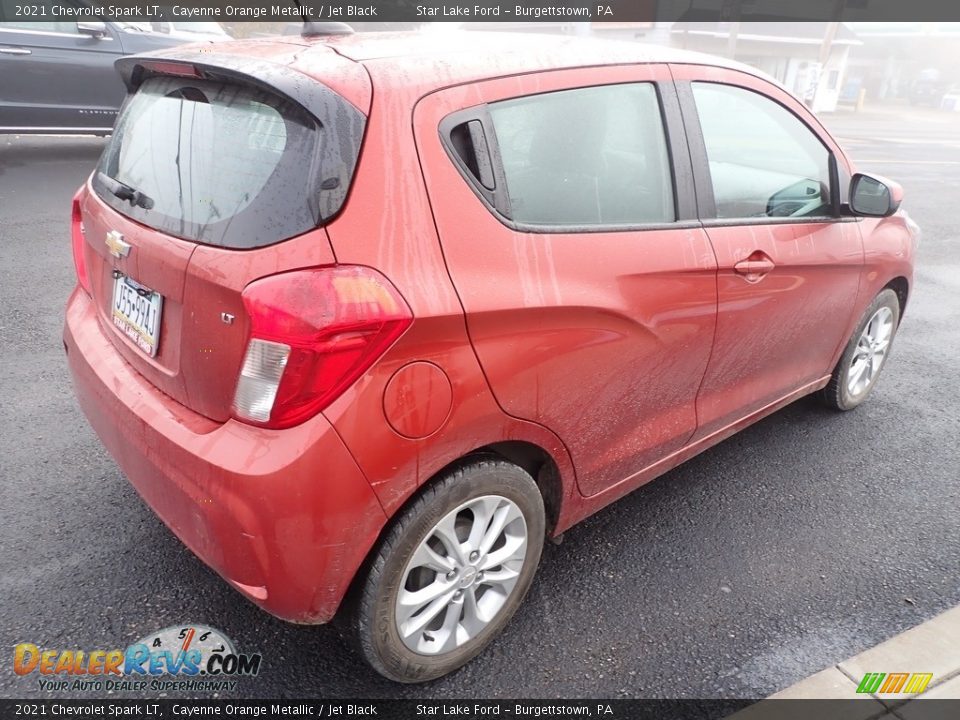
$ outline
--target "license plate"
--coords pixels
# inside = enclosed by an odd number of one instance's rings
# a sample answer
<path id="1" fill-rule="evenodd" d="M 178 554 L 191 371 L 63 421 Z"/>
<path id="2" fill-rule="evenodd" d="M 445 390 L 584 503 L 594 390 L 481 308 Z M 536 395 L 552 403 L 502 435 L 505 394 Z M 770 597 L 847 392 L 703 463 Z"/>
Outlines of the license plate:
<path id="1" fill-rule="evenodd" d="M 163 299 L 160 294 L 135 282 L 126 276 L 118 275 L 114 278 L 112 314 L 114 324 L 145 353 L 152 357 L 156 355 L 158 347 Z"/>

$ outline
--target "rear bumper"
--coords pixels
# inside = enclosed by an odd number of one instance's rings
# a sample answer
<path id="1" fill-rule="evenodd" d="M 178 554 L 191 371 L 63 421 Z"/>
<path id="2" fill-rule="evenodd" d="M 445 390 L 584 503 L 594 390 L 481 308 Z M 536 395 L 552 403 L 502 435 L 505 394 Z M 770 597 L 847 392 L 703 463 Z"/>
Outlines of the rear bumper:
<path id="1" fill-rule="evenodd" d="M 220 425 L 196 415 L 152 386 L 119 356 L 103 332 L 92 300 L 78 288 L 68 301 L 64 340 L 77 397 L 92 426 L 142 498 L 192 551 L 252 601 L 278 617 L 294 622 L 321 623 L 331 620 L 352 579 L 387 519 L 381 506 L 343 442 L 322 415 L 299 426 L 282 431 L 266 430 L 231 421 Z"/>

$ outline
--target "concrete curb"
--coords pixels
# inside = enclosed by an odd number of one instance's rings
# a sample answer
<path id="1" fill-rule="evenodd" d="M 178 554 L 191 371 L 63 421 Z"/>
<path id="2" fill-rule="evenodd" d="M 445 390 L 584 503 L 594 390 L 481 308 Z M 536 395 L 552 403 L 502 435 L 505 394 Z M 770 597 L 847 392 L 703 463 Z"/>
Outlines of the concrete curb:
<path id="1" fill-rule="evenodd" d="M 921 712 L 922 699 L 960 699 L 960 605 L 928 621 L 836 665 L 821 671 L 771 696 L 768 700 L 803 700 L 818 699 L 859 701 L 836 706 L 844 720 L 915 720 L 922 715 L 925 720 L 929 720 L 930 714 Z M 921 693 L 885 692 L 882 684 L 872 693 L 856 693 L 860 684 L 867 673 L 884 673 L 886 678 L 895 673 L 931 673 L 932 677 Z M 730 720 L 747 720 L 763 717 L 765 710 L 762 701 L 732 716 Z M 908 679 L 899 686 L 910 687 Z"/>

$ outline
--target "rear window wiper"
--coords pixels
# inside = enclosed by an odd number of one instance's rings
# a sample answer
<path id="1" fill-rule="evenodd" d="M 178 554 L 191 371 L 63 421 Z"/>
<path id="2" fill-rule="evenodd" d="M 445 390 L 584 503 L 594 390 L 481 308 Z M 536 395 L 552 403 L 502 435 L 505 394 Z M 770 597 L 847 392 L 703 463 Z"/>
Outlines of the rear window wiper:
<path id="1" fill-rule="evenodd" d="M 98 172 L 98 179 L 113 195 L 122 200 L 126 200 L 133 206 L 138 206 L 147 210 L 152 209 L 154 205 L 154 200 L 145 194 L 129 185 L 110 177 L 102 172 Z"/>

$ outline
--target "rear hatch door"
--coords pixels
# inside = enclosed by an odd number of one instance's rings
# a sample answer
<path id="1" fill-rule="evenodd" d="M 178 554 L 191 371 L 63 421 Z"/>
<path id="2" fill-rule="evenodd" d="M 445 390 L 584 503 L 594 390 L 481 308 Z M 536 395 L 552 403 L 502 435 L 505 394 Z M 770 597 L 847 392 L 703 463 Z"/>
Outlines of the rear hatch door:
<path id="1" fill-rule="evenodd" d="M 324 226 L 340 210 L 352 180 L 365 124 L 365 113 L 317 79 L 289 67 L 300 47 L 278 43 L 271 58 L 262 45 L 243 57 L 183 48 L 159 56 L 123 58 L 116 64 L 130 91 L 111 140 L 81 202 L 85 241 L 83 251 L 101 319 L 120 354 L 159 389 L 196 412 L 219 422 L 228 418 L 249 332 L 240 293 L 251 281 L 277 272 L 336 263 Z M 370 84 L 366 73 L 342 68 L 354 64 L 323 48 L 314 48 L 312 68 L 322 76 L 326 64 L 339 88 L 349 82 Z M 369 96 L 369 87 L 361 87 L 359 97 Z"/>

